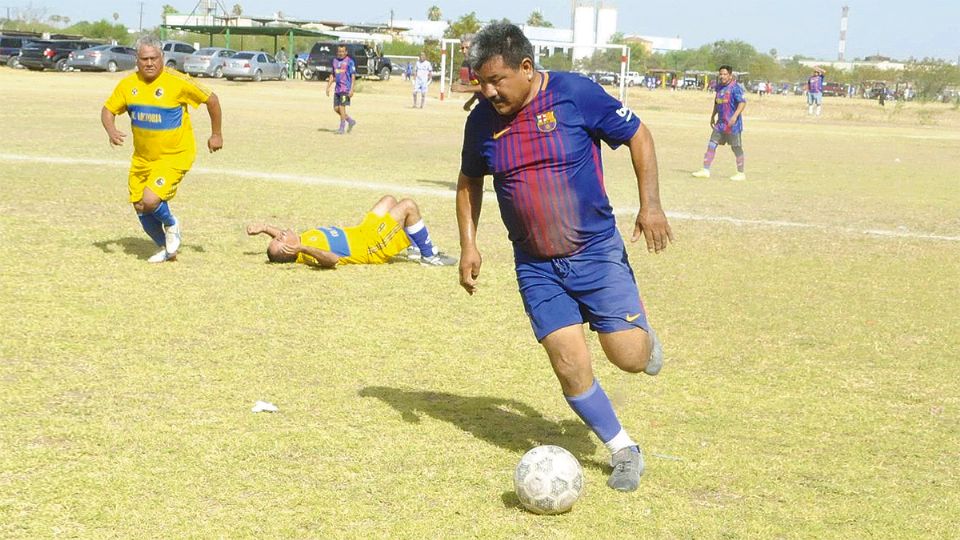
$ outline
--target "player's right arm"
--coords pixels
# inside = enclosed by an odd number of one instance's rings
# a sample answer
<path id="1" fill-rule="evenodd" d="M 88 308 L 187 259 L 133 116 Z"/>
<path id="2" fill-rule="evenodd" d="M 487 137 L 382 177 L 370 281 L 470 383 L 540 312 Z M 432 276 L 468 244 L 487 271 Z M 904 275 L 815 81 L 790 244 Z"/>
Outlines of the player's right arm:
<path id="1" fill-rule="evenodd" d="M 461 172 L 458 179 L 456 197 L 456 209 L 459 232 L 461 253 L 459 266 L 460 284 L 471 296 L 475 292 L 482 262 L 482 258 L 476 244 L 477 228 L 481 211 L 483 195 L 483 177 L 471 177 Z"/>
<path id="2" fill-rule="evenodd" d="M 123 133 L 116 128 L 115 121 L 116 115 L 104 106 L 101 112 L 101 122 L 109 138 L 110 143 L 115 146 L 119 146 L 123 144 L 126 134 Z"/>

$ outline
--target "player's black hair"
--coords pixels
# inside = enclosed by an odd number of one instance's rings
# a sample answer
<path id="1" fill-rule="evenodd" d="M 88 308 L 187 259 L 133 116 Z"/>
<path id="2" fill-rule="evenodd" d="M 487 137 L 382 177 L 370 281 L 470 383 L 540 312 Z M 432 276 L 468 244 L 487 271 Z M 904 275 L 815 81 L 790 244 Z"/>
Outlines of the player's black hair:
<path id="1" fill-rule="evenodd" d="M 515 70 L 519 69 L 523 60 L 529 58 L 533 63 L 534 53 L 533 46 L 518 26 L 505 22 L 495 22 L 486 26 L 474 37 L 469 54 L 469 62 L 472 69 L 478 70 L 488 61 L 497 56 L 501 56 L 505 65 Z"/>
<path id="2" fill-rule="evenodd" d="M 733 68 L 729 65 L 723 64 L 725 65 L 721 65 L 718 69 L 718 71 L 723 70 L 727 70 L 729 74 L 733 74 Z"/>
<path id="3" fill-rule="evenodd" d="M 286 262 L 287 261 L 283 261 L 278 257 L 270 250 L 268 245 L 268 247 L 266 251 L 268 259 L 269 262 L 274 263 L 282 262 Z"/>

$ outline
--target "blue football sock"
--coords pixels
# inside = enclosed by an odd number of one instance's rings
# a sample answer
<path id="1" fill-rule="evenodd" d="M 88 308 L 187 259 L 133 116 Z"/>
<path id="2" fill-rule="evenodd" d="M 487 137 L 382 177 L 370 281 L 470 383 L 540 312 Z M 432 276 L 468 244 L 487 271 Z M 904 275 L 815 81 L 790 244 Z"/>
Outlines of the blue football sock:
<path id="1" fill-rule="evenodd" d="M 405 231 L 419 249 L 423 257 L 429 257 L 434 256 L 436 252 L 428 231 L 422 219 L 413 225 L 405 228 Z"/>
<path id="2" fill-rule="evenodd" d="M 159 222 L 168 227 L 172 226 L 176 223 L 176 219 L 173 215 L 166 201 L 162 201 L 153 212 L 152 214 Z"/>
<path id="3" fill-rule="evenodd" d="M 594 432 L 602 442 L 606 443 L 611 440 L 621 432 L 622 427 L 613 409 L 611 402 L 595 378 L 591 387 L 581 395 L 566 398 L 569 405 L 578 415 Z"/>
<path id="4" fill-rule="evenodd" d="M 153 214 L 138 214 L 137 215 L 144 230 L 153 241 L 160 247 L 165 247 L 165 235 L 160 222 L 155 218 Z"/>

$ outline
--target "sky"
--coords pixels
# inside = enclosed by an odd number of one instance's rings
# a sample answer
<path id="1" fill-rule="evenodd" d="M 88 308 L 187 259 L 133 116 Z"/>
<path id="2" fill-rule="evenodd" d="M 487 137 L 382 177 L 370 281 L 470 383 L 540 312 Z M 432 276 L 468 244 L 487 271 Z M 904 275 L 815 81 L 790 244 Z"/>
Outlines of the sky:
<path id="1" fill-rule="evenodd" d="M 764 53 L 775 48 L 782 57 L 800 54 L 824 60 L 837 59 L 841 6 L 850 6 L 846 59 L 878 54 L 898 59 L 934 57 L 957 61 L 960 56 L 960 0 L 790 0 L 736 0 L 720 3 L 715 0 L 616 0 L 605 2 L 618 8 L 618 32 L 682 38 L 684 48 L 693 48 L 719 40 L 736 39 L 746 41 Z M 555 27 L 569 28 L 571 24 L 571 0 L 486 0 L 482 2 L 439 0 L 362 0 L 354 2 L 323 0 L 221 0 L 228 11 L 238 2 L 246 15 L 269 16 L 279 11 L 292 18 L 343 21 L 357 23 L 377 23 L 389 21 L 392 9 L 394 21 L 399 24 L 408 19 L 424 19 L 429 6 L 439 5 L 444 19 L 452 20 L 474 10 L 481 20 L 507 18 L 515 22 L 524 22 L 532 11 L 539 9 Z M 131 28 L 139 28 L 140 0 L 5 0 L 0 10 L 32 9 L 50 15 L 69 16 L 72 21 L 108 19 L 116 12 L 120 22 Z M 148 27 L 159 25 L 162 5 L 168 4 L 185 13 L 191 13 L 198 0 L 143 0 L 143 26 Z"/>

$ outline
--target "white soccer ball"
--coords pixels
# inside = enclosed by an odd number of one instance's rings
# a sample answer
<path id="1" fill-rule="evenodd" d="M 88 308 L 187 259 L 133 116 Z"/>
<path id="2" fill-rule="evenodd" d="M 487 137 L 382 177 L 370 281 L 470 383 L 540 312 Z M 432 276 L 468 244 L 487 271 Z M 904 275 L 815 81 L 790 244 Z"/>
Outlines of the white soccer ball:
<path id="1" fill-rule="evenodd" d="M 584 482 L 582 468 L 577 459 L 566 449 L 553 445 L 546 445 L 533 448 L 522 457 L 515 470 L 514 479 L 515 489 L 521 503 L 527 510 L 539 514 L 557 514 L 569 511 L 583 492 Z"/>

